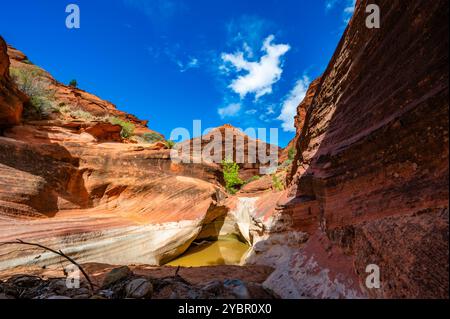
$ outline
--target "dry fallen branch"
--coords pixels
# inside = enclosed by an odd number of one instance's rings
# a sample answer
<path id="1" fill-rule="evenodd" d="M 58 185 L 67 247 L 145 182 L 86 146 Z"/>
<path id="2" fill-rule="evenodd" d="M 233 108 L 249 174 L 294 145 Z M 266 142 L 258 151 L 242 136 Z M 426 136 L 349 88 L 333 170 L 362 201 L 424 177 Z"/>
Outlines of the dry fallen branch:
<path id="1" fill-rule="evenodd" d="M 9 245 L 18 245 L 16 244 L 23 245 L 32 246 L 40 248 L 44 250 L 49 251 L 66 259 L 71 263 L 75 265 L 81 272 L 88 282 L 92 293 L 95 290 L 94 285 L 91 280 L 89 276 L 86 272 L 81 265 L 80 265 L 73 259 L 65 254 L 60 250 L 58 251 L 47 247 L 40 244 L 26 242 L 22 240 L 18 239 L 16 241 L 12 242 L 6 242 L 0 243 L 0 246 Z"/>

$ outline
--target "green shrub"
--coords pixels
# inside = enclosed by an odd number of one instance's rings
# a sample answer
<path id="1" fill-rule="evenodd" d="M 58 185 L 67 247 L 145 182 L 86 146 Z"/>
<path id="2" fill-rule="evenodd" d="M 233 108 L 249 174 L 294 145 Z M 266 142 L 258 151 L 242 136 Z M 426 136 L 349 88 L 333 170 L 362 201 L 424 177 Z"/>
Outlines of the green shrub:
<path id="1" fill-rule="evenodd" d="M 230 159 L 227 159 L 222 161 L 223 170 L 223 174 L 225 183 L 225 187 L 227 191 L 231 194 L 236 194 L 238 190 L 237 188 L 243 185 L 244 183 L 239 176 L 239 165 Z"/>
<path id="2" fill-rule="evenodd" d="M 119 125 L 122 127 L 121 136 L 121 137 L 127 139 L 134 135 L 135 126 L 134 124 L 123 120 L 117 117 L 113 117 L 109 119 L 110 123 L 114 125 Z"/>
<path id="3" fill-rule="evenodd" d="M 277 175 L 273 175 L 272 180 L 272 186 L 273 190 L 278 191 L 283 191 L 284 189 L 284 185 L 282 181 Z"/>
<path id="4" fill-rule="evenodd" d="M 76 119 L 82 119 L 90 121 L 94 120 L 95 118 L 92 114 L 83 110 L 79 109 L 71 112 L 70 113 L 71 116 Z M 66 110 L 65 108 L 62 110 Z"/>
<path id="5" fill-rule="evenodd" d="M 245 184 L 249 184 L 250 183 L 261 179 L 261 176 L 257 175 L 256 175 L 252 177 L 245 182 Z"/>
<path id="6" fill-rule="evenodd" d="M 19 89 L 29 97 L 31 105 L 34 109 L 25 109 L 25 116 L 34 116 L 36 115 L 41 118 L 45 118 L 52 113 L 58 111 L 54 97 L 55 91 L 49 88 L 51 84 L 50 80 L 46 78 L 41 70 L 37 69 L 21 69 L 10 67 L 10 75 L 13 80 Z"/>
<path id="7" fill-rule="evenodd" d="M 168 149 L 173 149 L 176 144 L 176 142 L 171 140 L 167 140 L 166 139 L 165 144 Z"/>
<path id="8" fill-rule="evenodd" d="M 144 141 L 148 143 L 153 143 L 160 142 L 164 141 L 164 138 L 160 135 L 156 133 L 146 133 L 142 136 L 144 140 Z"/>

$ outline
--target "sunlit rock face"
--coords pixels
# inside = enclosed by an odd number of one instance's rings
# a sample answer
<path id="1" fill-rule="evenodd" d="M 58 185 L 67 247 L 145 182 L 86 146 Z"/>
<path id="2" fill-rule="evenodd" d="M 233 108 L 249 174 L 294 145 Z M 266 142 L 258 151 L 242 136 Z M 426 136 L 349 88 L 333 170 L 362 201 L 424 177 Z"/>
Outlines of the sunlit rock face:
<path id="1" fill-rule="evenodd" d="M 221 165 L 200 163 L 175 163 L 170 160 L 170 151 L 158 143 L 151 145 L 124 143 L 117 126 L 87 121 L 75 121 L 68 116 L 55 114 L 45 121 L 25 121 L 23 125 L 4 128 L 0 139 L 0 241 L 20 239 L 37 242 L 63 250 L 81 262 L 101 262 L 115 264 L 162 264 L 183 253 L 193 241 L 235 235 L 252 247 L 242 263 L 268 266 L 276 269 L 263 285 L 283 298 L 448 298 L 448 11 L 446 1 L 400 1 L 378 0 L 382 19 L 380 29 L 367 29 L 365 22 L 367 1 L 357 1 L 355 13 L 326 71 L 311 86 L 304 101 L 300 104 L 296 120 L 297 134 L 290 147 L 296 147 L 297 153 L 292 169 L 287 175 L 288 190 L 274 192 L 270 175 L 244 186 L 237 196 L 226 196 L 221 185 Z M 62 85 L 46 74 L 59 99 L 98 116 L 111 115 L 132 121 L 139 133 L 151 132 L 142 121 L 117 110 L 113 105 L 78 89 Z M 0 250 L 0 270 L 27 264 L 49 266 L 59 264 L 59 259 L 46 253 L 2 246 Z M 381 286 L 377 290 L 366 287 L 366 266 L 376 264 L 381 270 Z M 26 56 L 9 47 L 13 67 L 28 68 Z M 260 166 L 242 165 L 243 178 L 253 177 Z M 0 113 L 4 120 L 18 113 L 8 111 L 0 102 Z M 0 75 L 8 64 L 3 54 L 0 58 Z M 215 131 L 222 136 L 225 126 Z M 201 140 L 201 150 L 207 145 Z"/>
<path id="2" fill-rule="evenodd" d="M 371 297 L 448 297 L 448 39 L 448 10 L 446 1 L 385 1 L 376 1 L 381 11 L 381 29 L 367 29 L 365 23 L 367 1 L 358 1 L 355 13 L 327 69 L 317 85 L 316 91 L 308 107 L 304 121 L 297 121 L 297 127 L 301 130 L 297 145 L 297 156 L 292 174 L 291 200 L 285 204 L 285 213 L 293 216 L 293 228 L 305 231 L 315 238 L 326 236 L 330 251 L 327 261 L 333 263 L 335 259 L 332 249 L 338 248 L 351 259 L 350 272 L 357 274 L 362 290 Z M 381 289 L 367 289 L 364 283 L 367 276 L 366 267 L 370 264 L 379 265 L 381 272 Z M 303 113 L 301 104 L 299 114 Z"/>

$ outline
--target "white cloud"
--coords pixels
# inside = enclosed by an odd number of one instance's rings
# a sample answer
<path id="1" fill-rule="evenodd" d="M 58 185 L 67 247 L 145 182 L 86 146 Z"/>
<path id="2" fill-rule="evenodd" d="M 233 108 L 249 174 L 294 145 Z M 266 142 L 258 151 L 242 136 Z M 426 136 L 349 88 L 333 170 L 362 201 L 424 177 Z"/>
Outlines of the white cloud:
<path id="1" fill-rule="evenodd" d="M 166 57 L 168 59 L 173 63 L 178 66 L 180 72 L 185 72 L 191 69 L 200 68 L 200 60 L 196 57 L 190 56 L 186 54 L 182 47 L 180 43 L 171 44 L 165 41 L 164 48 L 153 47 L 151 46 L 147 47 L 147 51 L 150 56 L 154 59 L 158 59 L 162 57 Z"/>
<path id="2" fill-rule="evenodd" d="M 356 2 L 356 0 L 347 0 L 347 5 L 344 9 L 344 21 L 347 25 L 354 13 Z"/>
<path id="3" fill-rule="evenodd" d="M 265 39 L 261 51 L 265 53 L 261 58 L 259 62 L 251 62 L 246 60 L 242 51 L 239 51 L 234 54 L 222 54 L 222 59 L 224 63 L 229 63 L 235 68 L 237 72 L 246 71 L 248 74 L 241 75 L 234 79 L 229 87 L 243 98 L 248 94 L 255 94 L 255 98 L 256 100 L 265 95 L 272 93 L 272 86 L 280 80 L 283 71 L 281 67 L 281 58 L 290 50 L 290 46 L 286 44 L 273 44 L 274 35 L 271 35 Z"/>
<path id="4" fill-rule="evenodd" d="M 228 34 L 227 45 L 232 47 L 243 46 L 244 53 L 248 53 L 247 58 L 252 58 L 253 52 L 259 49 L 267 34 L 271 34 L 270 30 L 277 29 L 279 28 L 272 22 L 256 15 L 243 15 L 237 18 L 233 18 L 226 26 L 227 32 Z"/>
<path id="5" fill-rule="evenodd" d="M 283 122 L 282 127 L 285 132 L 295 132 L 295 122 L 294 118 L 297 113 L 297 107 L 305 97 L 310 83 L 310 79 L 306 76 L 304 76 L 296 82 L 295 86 L 288 95 L 285 99 L 282 106 L 281 113 L 277 119 Z"/>
<path id="6" fill-rule="evenodd" d="M 218 109 L 218 113 L 222 119 L 226 118 L 227 117 L 232 117 L 237 115 L 241 109 L 241 105 L 238 103 L 232 103 L 225 107 L 221 108 Z"/>

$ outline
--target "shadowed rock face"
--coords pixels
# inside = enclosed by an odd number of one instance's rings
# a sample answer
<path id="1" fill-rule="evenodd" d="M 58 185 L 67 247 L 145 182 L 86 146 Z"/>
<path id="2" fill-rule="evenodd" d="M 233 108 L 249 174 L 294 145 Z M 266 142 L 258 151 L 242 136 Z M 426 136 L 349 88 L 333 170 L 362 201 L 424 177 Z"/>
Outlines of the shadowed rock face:
<path id="1" fill-rule="evenodd" d="M 354 15 L 327 70 L 315 86 L 315 95 L 309 100 L 304 121 L 297 121 L 298 135 L 296 164 L 291 174 L 292 184 L 291 194 L 294 198 L 286 204 L 286 212 L 294 216 L 294 228 L 313 234 L 319 230 L 326 234 L 332 245 L 341 248 L 344 253 L 354 259 L 354 271 L 359 277 L 361 284 L 365 282 L 367 264 L 377 264 L 381 270 L 382 289 L 363 290 L 371 297 L 448 297 L 448 40 L 448 5 L 446 1 L 400 1 L 380 0 L 375 2 L 381 7 L 381 29 L 369 29 L 365 27 L 365 11 L 368 1 L 359 1 Z M 299 115 L 304 113 L 304 102 L 299 108 Z"/>
<path id="2" fill-rule="evenodd" d="M 17 124 L 20 122 L 24 102 L 26 101 L 26 97 L 20 92 L 12 82 L 9 76 L 9 68 L 10 64 L 7 53 L 7 46 L 3 39 L 0 36 L 0 127 L 9 126 Z"/>
<path id="3" fill-rule="evenodd" d="M 30 122 L 4 130 L 0 140 L 0 242 L 19 238 L 62 249 L 81 262 L 160 264 L 185 251 L 194 239 L 236 234 L 253 246 L 245 263 L 269 266 L 276 269 L 263 284 L 284 298 L 448 298 L 448 1 L 426 1 L 376 0 L 381 10 L 381 29 L 366 29 L 365 22 L 367 1 L 358 1 L 354 15 L 325 73 L 313 83 L 297 112 L 297 135 L 292 144 L 297 148 L 297 155 L 287 179 L 291 185 L 287 191 L 273 191 L 271 177 L 266 177 L 245 186 L 238 196 L 226 198 L 219 183 L 221 174 L 219 164 L 176 164 L 170 161 L 169 151 L 158 145 L 110 143 L 119 141 L 117 127 L 96 123 L 81 122 L 58 116 L 47 121 Z M 77 89 L 61 85 L 52 80 L 59 98 L 98 115 L 112 114 L 133 120 L 113 106 Z M 34 261 L 37 252 L 0 248 L 0 270 L 31 263 L 39 266 L 59 264 L 60 260 L 46 253 Z M 381 289 L 366 289 L 366 267 L 369 263 L 379 265 L 381 273 Z M 17 67 L 26 67 L 24 54 L 10 48 L 9 53 Z M 242 168 L 251 177 L 258 165 Z M 138 129 L 146 131 L 144 123 L 135 119 Z M 8 114 L 4 107 L 0 103 L 0 114 Z M 0 66 L 8 65 L 0 59 Z"/>

